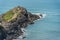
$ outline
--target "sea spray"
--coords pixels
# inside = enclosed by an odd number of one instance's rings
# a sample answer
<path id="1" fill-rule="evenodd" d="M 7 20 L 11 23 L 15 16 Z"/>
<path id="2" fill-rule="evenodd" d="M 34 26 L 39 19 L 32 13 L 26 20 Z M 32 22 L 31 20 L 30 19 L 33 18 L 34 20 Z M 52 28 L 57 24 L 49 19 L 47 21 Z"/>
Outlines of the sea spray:
<path id="1" fill-rule="evenodd" d="M 48 14 L 43 14 L 43 18 L 45 18 L 47 15 Z"/>
<path id="2" fill-rule="evenodd" d="M 23 31 L 22 36 L 21 34 L 18 38 L 22 40 L 23 39 L 26 37 L 26 32 L 25 28 L 21 28 L 22 33 Z"/>
<path id="3" fill-rule="evenodd" d="M 48 14 L 38 13 L 31 13 L 37 15 L 41 18 L 34 21 L 34 22 L 38 20 L 40 20 L 46 17 L 47 15 Z M 40 16 L 41 15 L 43 16 Z"/>

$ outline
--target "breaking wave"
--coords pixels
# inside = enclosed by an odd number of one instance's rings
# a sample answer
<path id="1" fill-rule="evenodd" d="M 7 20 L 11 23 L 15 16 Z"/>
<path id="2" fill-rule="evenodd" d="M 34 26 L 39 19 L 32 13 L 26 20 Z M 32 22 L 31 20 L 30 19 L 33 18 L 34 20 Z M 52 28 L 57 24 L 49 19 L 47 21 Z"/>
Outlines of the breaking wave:
<path id="1" fill-rule="evenodd" d="M 39 20 L 44 18 L 48 15 L 47 14 L 39 13 L 33 13 L 31 14 L 35 14 L 39 16 L 40 18 L 41 19 L 36 19 Z M 39 15 L 42 14 L 42 17 Z M 36 21 L 36 20 L 35 20 L 35 21 Z"/>

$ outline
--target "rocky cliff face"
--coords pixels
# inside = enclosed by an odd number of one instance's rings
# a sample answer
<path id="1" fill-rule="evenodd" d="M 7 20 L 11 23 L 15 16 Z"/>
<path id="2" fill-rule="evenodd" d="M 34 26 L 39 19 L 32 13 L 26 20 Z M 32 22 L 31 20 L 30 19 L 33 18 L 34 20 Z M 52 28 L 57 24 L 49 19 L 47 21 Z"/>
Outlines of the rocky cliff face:
<path id="1" fill-rule="evenodd" d="M 32 14 L 25 9 L 25 8 L 18 6 L 14 8 L 7 12 L 1 16 L 0 17 L 0 40 L 11 40 L 15 39 L 21 35 L 23 35 L 23 30 L 22 32 L 21 28 L 25 28 L 29 25 L 27 24 L 33 24 L 34 22 L 33 21 L 41 18 L 37 15 L 33 14 Z"/>

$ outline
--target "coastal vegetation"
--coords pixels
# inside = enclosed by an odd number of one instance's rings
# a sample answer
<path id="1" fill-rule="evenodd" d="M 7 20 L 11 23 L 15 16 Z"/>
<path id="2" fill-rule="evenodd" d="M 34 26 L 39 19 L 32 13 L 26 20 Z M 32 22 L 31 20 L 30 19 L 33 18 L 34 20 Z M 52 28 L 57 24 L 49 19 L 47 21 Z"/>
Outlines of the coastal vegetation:
<path id="1" fill-rule="evenodd" d="M 5 13 L 3 17 L 3 20 L 6 21 L 10 20 L 13 16 L 15 14 L 11 11 L 9 11 Z"/>

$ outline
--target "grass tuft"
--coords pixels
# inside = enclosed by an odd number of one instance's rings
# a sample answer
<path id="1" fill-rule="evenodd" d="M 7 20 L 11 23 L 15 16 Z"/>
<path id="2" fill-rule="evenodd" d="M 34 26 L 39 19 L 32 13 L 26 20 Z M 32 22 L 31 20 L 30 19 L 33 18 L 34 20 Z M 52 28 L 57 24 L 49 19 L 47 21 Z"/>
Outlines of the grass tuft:
<path id="1" fill-rule="evenodd" d="M 3 20 L 6 21 L 10 20 L 13 16 L 15 14 L 11 11 L 6 12 L 3 16 Z"/>

